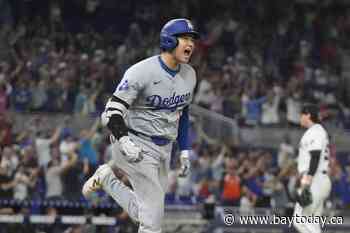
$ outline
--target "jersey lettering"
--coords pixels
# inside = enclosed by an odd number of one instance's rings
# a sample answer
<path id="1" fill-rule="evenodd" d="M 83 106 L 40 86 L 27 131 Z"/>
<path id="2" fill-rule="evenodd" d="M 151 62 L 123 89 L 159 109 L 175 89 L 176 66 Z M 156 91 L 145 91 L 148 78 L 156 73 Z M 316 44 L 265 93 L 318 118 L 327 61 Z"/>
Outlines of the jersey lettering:
<path id="1" fill-rule="evenodd" d="M 172 96 L 163 98 L 161 96 L 157 95 L 153 95 L 146 97 L 147 105 L 150 106 L 157 108 L 164 109 L 162 108 L 169 109 L 173 109 L 179 106 L 181 106 L 183 105 L 190 99 L 191 93 L 189 92 L 185 94 L 181 95 L 176 95 L 175 91 Z"/>

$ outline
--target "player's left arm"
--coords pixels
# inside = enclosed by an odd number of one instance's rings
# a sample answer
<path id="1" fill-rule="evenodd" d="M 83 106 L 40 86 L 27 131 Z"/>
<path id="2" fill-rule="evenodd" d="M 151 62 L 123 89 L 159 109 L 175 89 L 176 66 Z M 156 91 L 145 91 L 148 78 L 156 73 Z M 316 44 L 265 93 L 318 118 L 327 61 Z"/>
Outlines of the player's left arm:
<path id="1" fill-rule="evenodd" d="M 178 135 L 177 140 L 179 147 L 180 151 L 180 157 L 181 167 L 180 176 L 186 177 L 189 173 L 191 164 L 190 163 L 189 156 L 191 147 L 189 139 L 189 129 L 190 125 L 189 118 L 189 106 L 186 106 L 183 110 L 179 120 Z M 193 86 L 192 95 L 190 96 L 193 96 L 194 89 L 196 85 L 196 75 L 195 71 L 191 66 L 190 71 L 192 73 L 191 77 L 194 78 L 190 81 L 192 81 L 191 85 Z"/>
<path id="2" fill-rule="evenodd" d="M 189 154 L 190 149 L 189 134 L 188 136 L 189 128 L 189 108 L 187 105 L 182 112 L 179 122 L 178 133 L 177 141 L 179 146 L 180 152 L 181 150 L 180 155 L 181 169 L 180 176 L 187 176 L 189 172 L 190 167 Z"/>
<path id="3" fill-rule="evenodd" d="M 133 66 L 125 72 L 125 73 L 123 78 L 116 89 L 112 97 L 108 101 L 106 105 L 105 110 L 101 115 L 102 121 L 102 125 L 107 126 L 111 130 L 113 137 L 113 142 L 115 138 L 119 141 L 122 153 L 126 156 L 129 162 L 138 162 L 142 160 L 142 149 L 129 138 L 128 132 L 129 130 L 125 122 L 125 119 L 129 108 L 137 97 L 140 91 L 142 91 L 143 87 L 145 84 L 145 80 L 141 78 L 142 74 L 137 67 Z"/>
<path id="4" fill-rule="evenodd" d="M 310 150 L 312 151 L 308 151 L 310 158 L 311 156 L 310 160 L 308 172 L 302 174 L 300 182 L 302 188 L 304 188 L 310 186 L 311 186 L 313 178 L 317 170 L 319 163 L 321 155 L 321 150 Z"/>
<path id="5" fill-rule="evenodd" d="M 315 174 L 318 168 L 320 161 L 322 150 L 322 141 L 320 136 L 315 133 L 311 135 L 310 134 L 310 139 L 307 143 L 307 150 L 309 154 L 310 158 L 309 167 L 308 171 L 302 175 L 301 180 L 301 185 L 304 186 L 310 186 L 312 182 L 313 177 Z"/>

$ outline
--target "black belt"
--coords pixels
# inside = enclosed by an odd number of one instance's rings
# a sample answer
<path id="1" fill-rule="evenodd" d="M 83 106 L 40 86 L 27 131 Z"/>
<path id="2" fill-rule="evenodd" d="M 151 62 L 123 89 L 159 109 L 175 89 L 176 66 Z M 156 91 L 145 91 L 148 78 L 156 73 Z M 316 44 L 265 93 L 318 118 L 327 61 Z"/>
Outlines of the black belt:
<path id="1" fill-rule="evenodd" d="M 150 136 L 141 132 L 134 130 L 130 128 L 129 127 L 128 131 L 137 136 L 142 137 L 140 138 L 145 138 L 150 141 L 151 141 L 155 144 L 159 146 L 164 146 L 169 144 L 170 142 L 171 144 L 171 140 L 160 136 Z"/>

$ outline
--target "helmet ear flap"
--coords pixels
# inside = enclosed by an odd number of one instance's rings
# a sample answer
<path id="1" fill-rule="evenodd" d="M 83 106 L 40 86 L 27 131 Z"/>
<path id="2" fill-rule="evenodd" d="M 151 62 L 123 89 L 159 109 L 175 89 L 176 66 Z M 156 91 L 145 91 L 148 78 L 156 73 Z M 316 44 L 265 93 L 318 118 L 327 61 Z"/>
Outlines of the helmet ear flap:
<path id="1" fill-rule="evenodd" d="M 178 44 L 178 39 L 174 36 L 164 33 L 163 32 L 160 36 L 160 48 L 166 51 L 174 49 Z"/>

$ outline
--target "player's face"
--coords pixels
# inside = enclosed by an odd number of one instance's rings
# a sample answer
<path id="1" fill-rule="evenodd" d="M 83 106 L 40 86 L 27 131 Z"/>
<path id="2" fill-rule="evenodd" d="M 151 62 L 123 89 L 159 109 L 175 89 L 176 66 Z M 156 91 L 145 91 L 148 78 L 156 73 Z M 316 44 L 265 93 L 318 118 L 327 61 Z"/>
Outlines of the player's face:
<path id="1" fill-rule="evenodd" d="M 194 38 L 190 35 L 185 35 L 178 37 L 178 39 L 179 42 L 178 45 L 175 50 L 174 53 L 175 58 L 178 63 L 188 63 L 194 50 L 195 46 Z"/>
<path id="2" fill-rule="evenodd" d="M 300 117 L 300 124 L 301 126 L 306 128 L 307 127 L 310 116 L 310 114 L 308 114 L 302 113 Z"/>

